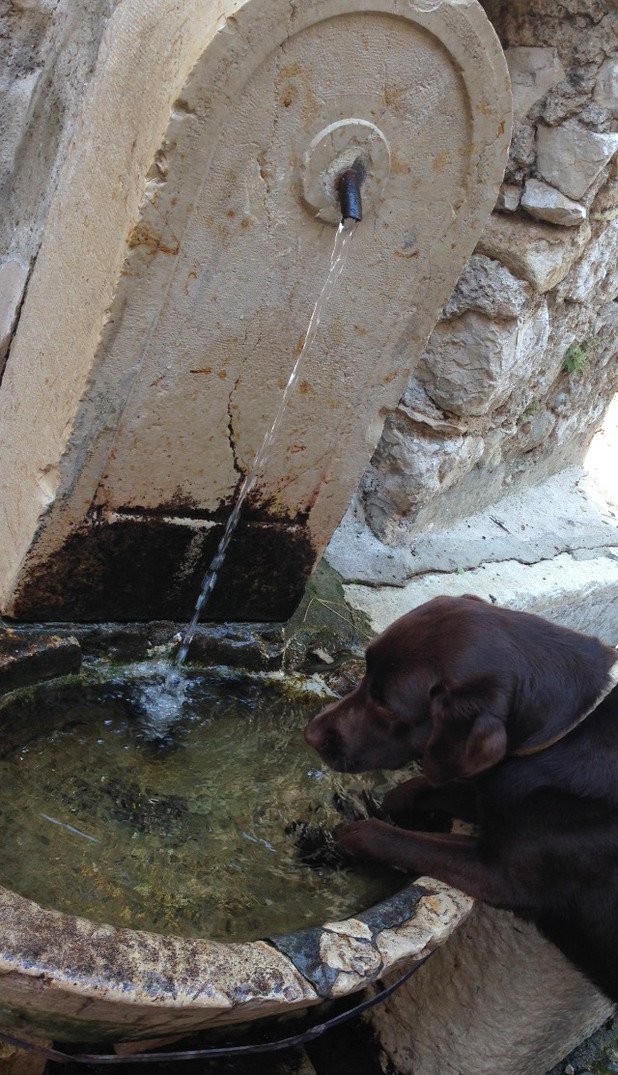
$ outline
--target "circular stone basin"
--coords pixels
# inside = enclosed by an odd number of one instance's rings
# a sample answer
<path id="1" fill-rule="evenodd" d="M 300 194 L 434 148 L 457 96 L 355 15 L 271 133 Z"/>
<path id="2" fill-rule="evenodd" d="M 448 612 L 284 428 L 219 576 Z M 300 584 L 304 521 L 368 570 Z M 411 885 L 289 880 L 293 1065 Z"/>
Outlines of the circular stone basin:
<path id="1" fill-rule="evenodd" d="M 402 887 L 402 876 L 363 868 L 313 867 L 300 860 L 297 840 L 307 826 L 318 835 L 343 821 L 332 800 L 353 808 L 354 795 L 384 781 L 341 776 L 327 769 L 303 741 L 302 728 L 324 702 L 310 686 L 211 672 L 172 672 L 174 687 L 166 690 L 164 673 L 147 666 L 128 667 L 110 679 L 44 685 L 17 698 L 5 709 L 5 718 L 15 729 L 0 750 L 0 822 L 4 851 L 0 864 L 0 882 L 47 907 L 120 926 L 230 941 L 253 940 L 362 910 Z"/>
<path id="2" fill-rule="evenodd" d="M 384 776 L 342 776 L 326 769 L 304 743 L 301 727 L 324 702 L 313 681 L 192 669 L 175 674 L 166 687 L 166 667 L 150 663 L 113 670 L 97 664 L 84 675 L 37 686 L 4 699 L 1 706 L 0 803 L 3 849 L 0 864 L 2 935 L 0 1023 L 63 1040 L 122 1040 L 171 1034 L 285 1011 L 357 990 L 409 956 L 421 956 L 444 939 L 469 908 L 470 900 L 425 878 L 402 889 L 403 877 L 366 868 L 308 864 L 300 859 L 297 843 L 300 826 L 328 829 L 342 820 L 332 800 L 351 806 L 366 789 L 385 790 Z"/>

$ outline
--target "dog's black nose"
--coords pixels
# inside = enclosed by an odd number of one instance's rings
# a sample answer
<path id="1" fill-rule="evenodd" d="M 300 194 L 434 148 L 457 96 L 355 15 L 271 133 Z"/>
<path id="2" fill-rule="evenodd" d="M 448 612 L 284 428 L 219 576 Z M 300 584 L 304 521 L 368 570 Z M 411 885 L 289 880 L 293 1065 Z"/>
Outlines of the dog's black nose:
<path id="1" fill-rule="evenodd" d="M 309 746 L 318 751 L 323 743 L 324 737 L 324 732 L 319 717 L 315 717 L 305 726 L 304 733 L 304 738 Z"/>

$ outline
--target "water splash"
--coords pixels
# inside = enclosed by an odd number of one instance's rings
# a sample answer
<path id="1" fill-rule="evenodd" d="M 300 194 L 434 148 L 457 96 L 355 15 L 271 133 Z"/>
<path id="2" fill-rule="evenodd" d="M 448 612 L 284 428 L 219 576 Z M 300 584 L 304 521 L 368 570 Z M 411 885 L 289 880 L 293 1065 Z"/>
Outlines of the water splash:
<path id="1" fill-rule="evenodd" d="M 214 557 L 204 577 L 192 619 L 186 629 L 176 657 L 176 666 L 182 665 L 186 659 L 202 612 L 214 588 L 230 542 L 239 522 L 243 507 L 256 482 L 268 460 L 270 450 L 286 412 L 289 399 L 299 378 L 303 363 L 315 340 L 323 314 L 329 302 L 338 279 L 344 267 L 350 244 L 358 223 L 350 218 L 339 224 L 331 257 L 330 268 L 324 284 L 312 311 L 302 348 L 296 360 L 281 398 L 277 412 L 270 428 L 267 432 L 249 470 L 244 477 L 233 509 L 229 517 Z"/>
<path id="2" fill-rule="evenodd" d="M 141 707 L 147 717 L 145 729 L 147 735 L 153 742 L 157 740 L 162 741 L 172 732 L 177 723 L 188 700 L 187 693 L 190 682 L 182 668 L 177 665 L 172 667 L 166 662 L 157 662 L 153 664 L 136 665 L 136 674 L 148 675 L 148 680 L 140 686 L 139 695 Z"/>

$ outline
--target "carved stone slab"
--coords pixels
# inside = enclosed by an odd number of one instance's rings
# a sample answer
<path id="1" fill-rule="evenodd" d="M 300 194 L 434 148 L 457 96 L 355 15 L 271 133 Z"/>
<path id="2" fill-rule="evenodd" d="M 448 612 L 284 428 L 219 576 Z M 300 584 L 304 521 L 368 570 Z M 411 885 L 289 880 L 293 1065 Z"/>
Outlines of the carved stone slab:
<path id="1" fill-rule="evenodd" d="M 295 5 L 285 0 L 140 0 L 117 8 L 110 18 L 79 125 L 66 160 L 19 320 L 0 394 L 0 596 L 5 614 L 24 619 L 116 620 L 187 617 L 239 484 L 271 423 L 328 267 L 335 231 L 315 183 L 332 202 L 333 171 L 359 153 L 367 165 L 368 208 L 281 432 L 236 538 L 208 613 L 210 618 L 283 619 L 291 612 L 320 553 L 340 520 L 380 434 L 385 409 L 395 404 L 497 197 L 511 131 L 508 71 L 495 34 L 477 0 L 311 0 Z"/>

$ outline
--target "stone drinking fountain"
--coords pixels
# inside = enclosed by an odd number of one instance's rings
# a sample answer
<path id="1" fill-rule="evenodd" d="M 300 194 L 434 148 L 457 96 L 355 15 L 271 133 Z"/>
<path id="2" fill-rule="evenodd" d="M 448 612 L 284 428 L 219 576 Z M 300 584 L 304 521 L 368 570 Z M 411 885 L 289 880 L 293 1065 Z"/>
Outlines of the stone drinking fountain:
<path id="1" fill-rule="evenodd" d="M 347 168 L 361 169 L 364 216 L 278 435 L 235 534 L 206 614 L 208 619 L 281 621 L 290 616 L 345 509 L 380 435 L 384 414 L 397 400 L 494 204 L 510 139 L 510 93 L 506 65 L 496 37 L 477 0 L 306 0 L 298 4 L 274 0 L 144 0 L 119 4 L 110 19 L 26 295 L 0 394 L 1 433 L 0 594 L 4 616 L 26 623 L 187 620 L 238 490 L 277 409 L 327 268 L 340 209 L 336 185 Z M 273 938 L 231 944 L 116 927 L 43 908 L 8 889 L 1 890 L 0 1022 L 15 1031 L 62 1040 L 122 1040 L 159 1037 L 290 1011 L 359 990 L 408 959 L 420 959 L 445 939 L 467 912 L 471 901 L 432 879 L 422 878 L 382 904 L 342 921 Z"/>

